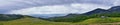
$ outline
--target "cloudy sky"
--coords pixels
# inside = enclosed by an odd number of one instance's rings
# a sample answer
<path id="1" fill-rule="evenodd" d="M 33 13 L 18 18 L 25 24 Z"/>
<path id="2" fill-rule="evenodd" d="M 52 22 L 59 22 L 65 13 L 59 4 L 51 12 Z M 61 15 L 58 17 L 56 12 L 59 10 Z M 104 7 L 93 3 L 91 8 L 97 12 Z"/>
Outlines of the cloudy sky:
<path id="1" fill-rule="evenodd" d="M 77 14 L 75 13 L 80 14 L 91 11 L 97 8 L 108 9 L 113 6 L 117 6 L 120 5 L 119 1 L 120 1 L 120 0 L 4 0 L 0 0 L 0 14 L 21 14 L 25 15 L 38 14 L 66 14 L 73 13 Z"/>

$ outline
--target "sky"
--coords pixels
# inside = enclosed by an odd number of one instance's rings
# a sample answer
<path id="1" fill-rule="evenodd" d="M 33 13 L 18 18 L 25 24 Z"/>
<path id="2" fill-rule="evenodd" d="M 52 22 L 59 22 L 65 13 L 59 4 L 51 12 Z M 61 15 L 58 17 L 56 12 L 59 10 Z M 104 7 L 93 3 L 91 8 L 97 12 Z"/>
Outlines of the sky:
<path id="1" fill-rule="evenodd" d="M 107 9 L 108 9 L 113 6 L 119 6 L 120 4 L 119 2 L 120 0 L 0 0 L 0 14 L 16 14 L 29 15 L 38 14 L 36 15 L 41 14 L 68 14 L 72 13 L 76 14 L 80 14 L 88 12 L 98 8 Z"/>

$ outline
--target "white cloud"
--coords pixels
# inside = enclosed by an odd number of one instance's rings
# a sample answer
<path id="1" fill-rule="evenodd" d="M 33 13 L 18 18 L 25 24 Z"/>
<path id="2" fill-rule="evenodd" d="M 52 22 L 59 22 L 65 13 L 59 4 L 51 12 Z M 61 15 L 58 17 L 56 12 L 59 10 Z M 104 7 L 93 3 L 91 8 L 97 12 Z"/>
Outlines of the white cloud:
<path id="1" fill-rule="evenodd" d="M 113 6 L 120 6 L 120 0 L 116 0 L 113 4 L 115 5 Z"/>
<path id="2" fill-rule="evenodd" d="M 120 5 L 119 3 L 120 0 L 117 1 L 117 0 L 0 0 L 0 12 L 3 12 L 3 11 L 8 12 L 8 11 L 14 10 L 14 9 L 18 9 L 19 10 L 20 9 L 28 8 L 28 7 L 35 7 L 36 6 L 58 5 L 59 4 L 59 5 L 63 5 L 63 4 L 72 4 L 72 3 L 88 3 L 87 6 L 89 3 L 92 3 L 92 4 L 100 4 L 100 5 L 110 5 L 110 6 L 112 5 L 112 6 Z M 84 9 L 87 9 L 89 6 L 88 7 L 86 6 L 86 8 L 84 7 Z M 78 8 L 80 8 L 78 7 Z M 78 4 L 79 5 L 79 4 Z M 86 4 L 85 4 L 86 5 Z M 83 7 L 83 6 L 82 6 Z M 77 11 L 77 10 L 76 11 Z M 85 11 L 85 10 L 84 11 Z"/>
<path id="3" fill-rule="evenodd" d="M 19 10 L 15 10 L 10 13 L 14 14 L 64 14 L 72 12 L 71 11 L 71 9 L 68 9 L 70 8 L 63 5 L 56 5 L 54 6 L 48 6 L 36 7 L 28 8 Z"/>
<path id="4" fill-rule="evenodd" d="M 21 14 L 25 15 L 36 14 L 64 14 L 75 13 L 79 13 L 79 14 L 91 11 L 97 8 L 109 9 L 109 7 L 114 6 L 120 5 L 119 1 L 120 3 L 120 0 L 0 0 L 0 13 L 3 12 L 1 13 L 10 14 Z M 6 11 L 6 13 L 4 12 L 2 11 Z M 36 7 L 37 6 L 39 7 Z M 29 8 L 28 9 L 28 7 L 29 7 Z M 17 9 L 17 10 L 16 11 L 16 9 Z"/>
<path id="5" fill-rule="evenodd" d="M 95 9 L 98 8 L 108 9 L 109 7 L 110 6 L 96 4 L 88 4 L 84 3 L 86 4 L 74 3 L 72 4 L 61 5 L 57 5 L 47 6 L 37 7 L 27 8 L 19 10 L 14 10 L 8 13 L 13 14 L 22 14 L 26 15 L 35 14 L 64 14 L 75 13 L 79 13 L 79 14 L 87 12 Z"/>

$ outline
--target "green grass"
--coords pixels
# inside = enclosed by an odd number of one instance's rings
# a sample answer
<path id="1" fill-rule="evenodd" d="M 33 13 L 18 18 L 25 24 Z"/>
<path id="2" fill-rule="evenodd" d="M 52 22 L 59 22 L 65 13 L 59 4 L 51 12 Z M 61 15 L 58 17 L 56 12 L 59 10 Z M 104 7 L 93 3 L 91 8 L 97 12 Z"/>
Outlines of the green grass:
<path id="1" fill-rule="evenodd" d="M 78 23 L 86 24 L 90 24 L 97 23 L 109 23 L 120 22 L 120 18 L 118 17 L 110 17 L 108 18 L 94 18 L 88 19 L 84 21 Z"/>
<path id="2" fill-rule="evenodd" d="M 31 18 L 25 17 L 27 18 L 23 18 L 11 21 L 2 21 L 1 20 L 0 25 L 87 25 L 96 24 L 97 25 L 101 23 L 105 23 L 103 24 L 109 23 L 120 22 L 120 17 L 114 17 L 113 19 L 113 17 L 102 19 L 104 18 L 93 18 L 85 20 L 81 22 L 74 23 L 64 22 L 52 22 L 39 19 L 35 18 Z"/>
<path id="3" fill-rule="evenodd" d="M 3 22 L 3 25 L 71 25 L 68 23 L 63 22 L 65 23 L 62 22 L 51 22 L 43 20 L 42 20 L 35 18 L 24 18 L 20 19 L 11 21 Z"/>

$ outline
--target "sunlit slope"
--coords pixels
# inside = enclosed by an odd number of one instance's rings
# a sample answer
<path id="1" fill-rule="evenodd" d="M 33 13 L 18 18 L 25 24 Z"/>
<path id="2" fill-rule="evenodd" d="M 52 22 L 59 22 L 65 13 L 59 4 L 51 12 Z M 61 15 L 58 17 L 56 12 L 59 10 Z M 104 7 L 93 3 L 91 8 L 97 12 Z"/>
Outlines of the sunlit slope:
<path id="1" fill-rule="evenodd" d="M 108 25 L 112 24 L 110 25 L 115 24 L 120 24 L 119 21 L 120 23 L 120 17 L 111 17 L 107 18 L 93 18 L 85 20 L 81 22 L 76 23 L 79 24 L 89 24 L 90 25 L 90 24 L 103 25 L 107 25 L 108 23 Z"/>

